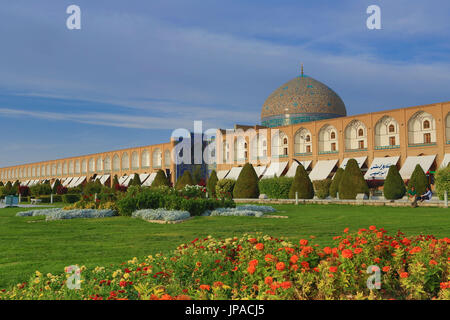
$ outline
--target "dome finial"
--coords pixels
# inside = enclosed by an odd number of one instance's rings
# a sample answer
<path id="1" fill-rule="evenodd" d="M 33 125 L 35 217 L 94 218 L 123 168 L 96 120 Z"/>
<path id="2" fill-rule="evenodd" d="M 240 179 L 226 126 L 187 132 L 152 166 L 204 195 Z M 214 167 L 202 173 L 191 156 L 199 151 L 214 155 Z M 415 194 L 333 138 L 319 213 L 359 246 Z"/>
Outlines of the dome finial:
<path id="1" fill-rule="evenodd" d="M 302 78 L 304 74 L 303 67 L 303 63 L 301 63 L 301 76 Z"/>

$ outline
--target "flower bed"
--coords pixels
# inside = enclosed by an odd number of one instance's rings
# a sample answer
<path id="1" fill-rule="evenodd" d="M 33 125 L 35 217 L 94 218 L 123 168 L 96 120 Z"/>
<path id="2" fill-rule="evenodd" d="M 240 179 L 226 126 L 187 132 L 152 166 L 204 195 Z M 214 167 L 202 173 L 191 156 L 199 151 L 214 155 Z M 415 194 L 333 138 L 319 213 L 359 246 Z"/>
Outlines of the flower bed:
<path id="1" fill-rule="evenodd" d="M 181 211 L 161 209 L 144 209 L 133 212 L 132 217 L 136 218 L 140 218 L 145 220 L 176 221 L 181 221 L 190 218 L 189 212 L 185 211 Z"/>
<path id="2" fill-rule="evenodd" d="M 67 210 L 56 208 L 58 209 L 47 209 L 26 211 L 17 213 L 16 216 L 46 216 L 46 221 L 57 220 L 72 219 L 81 218 L 100 218 L 111 217 L 116 215 L 115 211 L 111 210 L 101 210 L 89 209 L 71 210 Z"/>
<path id="3" fill-rule="evenodd" d="M 324 299 L 450 299 L 449 258 L 449 238 L 437 239 L 432 236 L 405 237 L 401 232 L 389 237 L 384 230 L 373 226 L 350 234 L 346 228 L 342 236 L 334 237 L 334 245 L 323 247 L 314 244 L 314 239 L 303 239 L 296 243 L 258 234 L 219 240 L 209 237 L 180 245 L 172 254 L 149 256 L 141 260 L 134 258 L 118 266 L 97 267 L 91 270 L 80 267 L 82 283 L 79 290 L 69 290 L 66 285 L 67 277 L 65 273 L 58 275 L 34 273 L 28 281 L 0 291 L 0 299 L 93 299 L 97 300 L 118 299 Z M 372 271 L 379 267 L 380 278 L 371 284 L 380 285 L 380 289 L 369 289 L 367 283 Z"/>
<path id="4" fill-rule="evenodd" d="M 247 210 L 246 210 L 234 208 L 219 208 L 210 212 L 210 216 L 246 216 L 261 217 L 265 214 L 259 211 Z"/>

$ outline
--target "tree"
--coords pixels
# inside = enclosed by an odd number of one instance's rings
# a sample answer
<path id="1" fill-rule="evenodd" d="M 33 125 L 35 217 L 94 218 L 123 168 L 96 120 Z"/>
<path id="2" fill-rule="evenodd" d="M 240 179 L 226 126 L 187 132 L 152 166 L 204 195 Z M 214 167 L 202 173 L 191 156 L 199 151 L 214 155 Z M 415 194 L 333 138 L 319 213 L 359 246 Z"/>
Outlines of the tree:
<path id="1" fill-rule="evenodd" d="M 247 199 L 252 198 L 258 198 L 259 196 L 258 177 L 253 167 L 250 163 L 246 163 L 240 173 L 233 190 L 233 198 L 243 198 Z"/>
<path id="2" fill-rule="evenodd" d="M 15 193 L 13 189 L 13 186 L 11 182 L 9 181 L 8 181 L 5 186 L 4 190 L 4 194 L 7 195 L 14 195 Z"/>
<path id="3" fill-rule="evenodd" d="M 118 176 L 116 175 L 115 174 L 113 180 L 112 184 L 112 188 L 113 190 L 117 190 L 118 189 L 120 184 L 119 183 Z"/>
<path id="4" fill-rule="evenodd" d="M 56 179 L 52 188 L 52 192 L 53 194 L 57 194 L 58 188 L 59 187 L 62 185 L 59 179 Z"/>
<path id="5" fill-rule="evenodd" d="M 405 185 L 403 180 L 398 170 L 397 166 L 391 165 L 388 172 L 384 185 L 383 191 L 386 199 L 391 200 L 401 199 L 405 195 L 406 191 Z"/>
<path id="6" fill-rule="evenodd" d="M 164 171 L 161 169 L 159 169 L 154 180 L 151 185 L 151 187 L 168 186 L 169 186 L 169 182 Z"/>
<path id="7" fill-rule="evenodd" d="M 142 184 L 141 179 L 140 181 L 140 176 L 136 173 L 135 172 L 134 176 L 129 185 L 132 186 L 141 186 Z"/>
<path id="8" fill-rule="evenodd" d="M 180 179 L 177 180 L 175 185 L 175 189 L 179 190 L 183 189 L 186 185 L 194 185 L 194 183 L 191 174 L 189 170 L 185 170 L 183 174 Z"/>
<path id="9" fill-rule="evenodd" d="M 296 193 L 298 193 L 298 199 L 312 199 L 314 196 L 314 190 L 313 185 L 305 169 L 302 164 L 299 164 L 296 170 L 295 176 L 289 192 L 289 199 L 296 199 Z"/>
<path id="10" fill-rule="evenodd" d="M 408 192 L 413 187 L 415 187 L 415 191 L 417 192 L 417 195 L 421 195 L 425 193 L 426 189 L 429 185 L 428 178 L 422 168 L 419 164 L 417 164 L 414 170 L 408 183 Z"/>
<path id="11" fill-rule="evenodd" d="M 450 199 L 450 162 L 447 167 L 439 169 L 436 173 L 435 178 L 436 191 L 440 199 L 443 200 L 444 198 L 444 192 L 447 191 L 447 194 Z"/>
<path id="12" fill-rule="evenodd" d="M 18 194 L 19 193 L 20 181 L 18 180 L 16 180 L 12 186 L 12 191 L 14 195 Z"/>
<path id="13" fill-rule="evenodd" d="M 344 169 L 339 167 L 331 183 L 329 193 L 331 197 L 336 198 L 337 198 L 337 194 L 339 189 L 339 185 L 341 181 L 342 177 L 344 173 Z"/>
<path id="14" fill-rule="evenodd" d="M 369 194 L 369 189 L 366 181 L 365 180 L 356 160 L 351 158 L 347 163 L 345 170 L 339 185 L 339 199 L 356 199 L 357 194 L 363 193 L 367 195 Z"/>
<path id="15" fill-rule="evenodd" d="M 192 179 L 193 185 L 199 185 L 201 183 L 202 177 L 201 166 L 199 165 L 197 165 L 194 170 L 192 175 Z"/>
<path id="16" fill-rule="evenodd" d="M 212 171 L 207 183 L 207 188 L 209 197 L 216 197 L 216 187 L 218 180 L 218 178 L 215 170 L 212 170 Z"/>

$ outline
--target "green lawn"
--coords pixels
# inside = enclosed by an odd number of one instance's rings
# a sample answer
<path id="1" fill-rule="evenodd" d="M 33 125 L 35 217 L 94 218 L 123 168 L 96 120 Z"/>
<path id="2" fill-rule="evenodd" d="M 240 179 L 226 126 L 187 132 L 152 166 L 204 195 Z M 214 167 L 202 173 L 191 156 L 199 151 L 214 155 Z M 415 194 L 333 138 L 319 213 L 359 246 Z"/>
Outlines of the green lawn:
<path id="1" fill-rule="evenodd" d="M 36 269 L 42 272 L 62 273 L 65 266 L 75 264 L 93 267 L 98 265 L 117 264 L 136 256 L 141 257 L 159 252 L 165 252 L 175 248 L 178 244 L 209 235 L 220 237 L 238 236 L 248 232 L 259 232 L 296 241 L 314 234 L 319 244 L 331 244 L 333 236 L 341 234 L 344 228 L 348 227 L 352 230 L 373 225 L 384 228 L 392 233 L 400 229 L 408 235 L 423 234 L 432 234 L 438 237 L 450 237 L 450 210 L 441 208 L 406 208 L 359 206 L 321 205 L 276 205 L 280 215 L 287 215 L 289 219 L 266 219 L 250 217 L 199 217 L 177 225 L 159 225 L 127 217 L 118 217 L 102 219 L 82 219 L 46 222 L 43 217 L 16 217 L 15 214 L 21 209 L 0 209 L 0 288 L 22 281 L 26 281 Z"/>

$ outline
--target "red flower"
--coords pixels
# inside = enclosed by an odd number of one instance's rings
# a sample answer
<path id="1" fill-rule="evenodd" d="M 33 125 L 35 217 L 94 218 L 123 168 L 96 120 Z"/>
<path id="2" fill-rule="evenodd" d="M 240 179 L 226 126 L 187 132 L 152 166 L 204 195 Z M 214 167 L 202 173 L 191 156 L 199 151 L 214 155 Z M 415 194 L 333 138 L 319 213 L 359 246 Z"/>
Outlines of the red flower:
<path id="1" fill-rule="evenodd" d="M 291 255 L 290 262 L 294 264 L 297 263 L 298 259 L 299 259 L 297 255 L 293 255 L 292 257 Z"/>
<path id="2" fill-rule="evenodd" d="M 436 261 L 432 259 L 432 260 L 429 261 L 429 265 L 437 265 L 438 263 Z"/>
<path id="3" fill-rule="evenodd" d="M 291 287 L 291 283 L 290 281 L 286 281 L 281 283 L 281 287 L 284 289 L 287 289 Z"/>
<path id="4" fill-rule="evenodd" d="M 355 248 L 354 253 L 357 254 L 361 253 L 363 250 L 362 248 Z"/>
<path id="5" fill-rule="evenodd" d="M 349 249 L 345 249 L 342 251 L 342 255 L 344 258 L 348 258 L 349 259 L 353 257 L 353 254 L 351 250 Z"/>
<path id="6" fill-rule="evenodd" d="M 247 269 L 247 270 L 249 274 L 253 274 L 256 270 L 256 267 L 254 265 L 250 265 Z"/>
<path id="7" fill-rule="evenodd" d="M 334 266 L 330 266 L 332 267 L 329 267 L 329 271 L 333 273 L 337 272 L 338 268 L 339 267 Z"/>
<path id="8" fill-rule="evenodd" d="M 283 271 L 285 268 L 285 264 L 282 262 L 278 262 L 276 265 L 276 269 L 279 271 Z"/>
<path id="9" fill-rule="evenodd" d="M 200 285 L 200 287 L 198 287 L 202 290 L 206 290 L 209 291 L 210 290 L 210 286 L 208 285 Z"/>
<path id="10" fill-rule="evenodd" d="M 304 239 L 301 239 L 299 242 L 301 246 L 306 246 L 308 244 L 308 240 Z"/>
<path id="11" fill-rule="evenodd" d="M 402 272 L 401 274 L 400 272 L 400 277 L 403 278 L 408 278 L 409 274 L 406 272 Z"/>
<path id="12" fill-rule="evenodd" d="M 373 230 L 372 231 L 376 230 L 376 226 L 373 226 L 373 225 L 369 227 L 369 230 Z"/>
<path id="13" fill-rule="evenodd" d="M 389 272 L 390 268 L 390 266 L 386 266 L 382 268 L 382 271 L 385 272 Z"/>
<path id="14" fill-rule="evenodd" d="M 271 262 L 275 260 L 275 257 L 271 254 L 266 254 L 265 257 L 265 261 L 267 262 Z"/>
<path id="15" fill-rule="evenodd" d="M 259 243 L 255 245 L 255 249 L 258 250 L 263 250 L 264 248 L 264 244 L 260 243 Z"/>
<path id="16" fill-rule="evenodd" d="M 265 279 L 265 284 L 270 285 L 273 283 L 273 278 L 269 276 L 268 275 Z"/>
<path id="17" fill-rule="evenodd" d="M 343 232 L 346 233 L 349 231 L 349 228 L 345 228 Z"/>
<path id="18" fill-rule="evenodd" d="M 326 247 L 323 249 L 324 253 L 328 255 L 332 253 L 332 249 L 330 247 Z"/>

